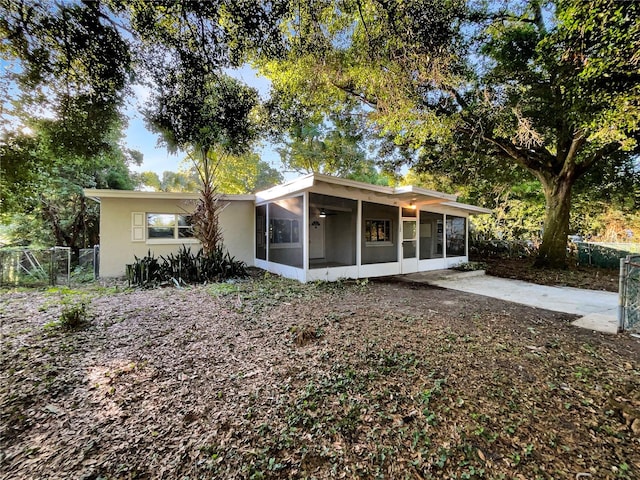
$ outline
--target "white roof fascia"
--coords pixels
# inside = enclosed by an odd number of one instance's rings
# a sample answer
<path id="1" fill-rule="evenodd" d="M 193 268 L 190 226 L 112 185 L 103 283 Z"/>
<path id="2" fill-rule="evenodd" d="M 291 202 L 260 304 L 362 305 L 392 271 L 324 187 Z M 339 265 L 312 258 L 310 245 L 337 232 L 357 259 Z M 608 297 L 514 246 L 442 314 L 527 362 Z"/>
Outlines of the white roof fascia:
<path id="1" fill-rule="evenodd" d="M 405 186 L 397 187 L 393 190 L 395 194 L 401 194 L 414 193 L 421 196 L 428 196 L 452 201 L 456 201 L 457 197 L 456 195 L 425 189 L 409 185 L 410 186 Z"/>
<path id="2" fill-rule="evenodd" d="M 303 191 L 312 187 L 318 183 L 324 183 L 342 186 L 392 196 L 407 194 L 415 194 L 422 197 L 426 196 L 444 201 L 455 201 L 457 196 L 411 186 L 406 186 L 394 188 L 392 187 L 369 184 L 353 180 L 335 177 L 317 173 L 312 173 L 297 179 L 261 192 L 256 193 L 257 202 L 262 202 L 282 197 Z"/>
<path id="3" fill-rule="evenodd" d="M 85 196 L 98 201 L 102 198 L 118 198 L 141 199 L 147 199 L 192 200 L 196 200 L 200 197 L 200 193 L 186 192 L 153 192 L 125 190 L 97 189 L 84 189 L 83 191 Z M 238 195 L 226 194 L 222 194 L 220 197 L 221 200 L 232 201 L 238 201 L 240 200 L 251 201 L 255 200 L 255 196 L 251 194 Z"/>
<path id="4" fill-rule="evenodd" d="M 490 209 L 476 206 L 457 202 L 444 202 L 439 205 L 455 208 L 462 210 L 467 212 L 471 214 L 490 214 L 494 212 Z"/>
<path id="5" fill-rule="evenodd" d="M 98 203 L 101 203 L 100 197 L 95 195 L 95 190 L 89 189 L 83 189 L 83 193 L 85 197 Z"/>
<path id="6" fill-rule="evenodd" d="M 418 206 L 439 205 L 446 203 L 447 201 L 446 199 L 438 198 L 434 198 L 429 200 L 423 201 L 419 201 L 417 198 L 415 204 Z"/>
<path id="7" fill-rule="evenodd" d="M 352 180 L 339 178 L 320 174 L 315 174 L 315 180 L 317 181 L 339 185 L 364 190 L 385 194 L 390 196 L 408 194 L 415 194 L 419 196 L 425 196 L 446 201 L 455 201 L 458 196 L 412 186 L 390 187 L 386 186 L 374 185 Z M 415 200 L 418 204 L 418 199 Z"/>
<path id="8" fill-rule="evenodd" d="M 394 189 L 390 187 L 369 184 L 357 181 L 335 177 L 317 173 L 311 173 L 297 179 L 261 192 L 256 192 L 256 200 L 258 203 L 283 197 L 306 190 L 319 183 L 323 183 L 336 185 L 385 194 L 390 196 L 394 194 Z"/>
<path id="9" fill-rule="evenodd" d="M 342 186 L 382 193 L 390 195 L 394 194 L 394 189 L 391 187 L 369 184 L 353 180 L 340 178 L 321 174 L 315 174 L 315 181 L 333 184 Z"/>
<path id="10" fill-rule="evenodd" d="M 314 185 L 314 174 L 309 174 L 292 181 L 279 185 L 266 190 L 255 193 L 255 199 L 257 203 L 275 199 L 300 192 Z"/>

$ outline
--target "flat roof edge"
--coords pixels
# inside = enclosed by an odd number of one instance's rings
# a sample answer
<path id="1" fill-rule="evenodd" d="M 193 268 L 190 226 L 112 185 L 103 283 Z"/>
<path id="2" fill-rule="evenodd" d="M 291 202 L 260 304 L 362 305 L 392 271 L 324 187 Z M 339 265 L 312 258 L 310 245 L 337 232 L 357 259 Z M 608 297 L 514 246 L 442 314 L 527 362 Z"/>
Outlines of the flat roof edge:
<path id="1" fill-rule="evenodd" d="M 309 174 L 285 183 L 256 193 L 255 198 L 257 202 L 262 202 L 277 199 L 281 197 L 296 193 L 301 192 L 311 187 L 315 184 L 315 179 L 318 174 Z"/>
<path id="2" fill-rule="evenodd" d="M 426 189 L 419 187 L 409 185 L 407 186 L 396 187 L 394 190 L 394 194 L 414 193 L 418 195 L 427 196 L 452 201 L 456 201 L 457 195 L 453 194 L 449 194 L 437 191 Z"/>
<path id="3" fill-rule="evenodd" d="M 125 190 L 101 189 L 83 189 L 83 193 L 87 197 L 97 200 L 104 198 L 122 198 L 159 199 L 190 200 L 196 200 L 200 197 L 200 193 L 188 192 L 156 192 Z M 256 197 L 252 194 L 221 194 L 220 198 L 229 201 L 253 201 Z"/>
<path id="4" fill-rule="evenodd" d="M 455 201 L 458 196 L 412 186 L 393 187 L 370 184 L 364 182 L 336 177 L 318 173 L 311 173 L 263 191 L 257 192 L 256 195 L 257 201 L 261 202 L 271 200 L 294 193 L 301 192 L 310 188 L 319 183 L 324 183 L 384 194 L 389 196 L 400 195 L 408 193 L 414 193 L 417 195 L 443 199 L 446 201 Z"/>
<path id="5" fill-rule="evenodd" d="M 493 213 L 493 210 L 473 205 L 456 202 L 444 202 L 439 205 L 446 206 L 456 208 L 466 211 L 472 214 L 489 214 Z"/>

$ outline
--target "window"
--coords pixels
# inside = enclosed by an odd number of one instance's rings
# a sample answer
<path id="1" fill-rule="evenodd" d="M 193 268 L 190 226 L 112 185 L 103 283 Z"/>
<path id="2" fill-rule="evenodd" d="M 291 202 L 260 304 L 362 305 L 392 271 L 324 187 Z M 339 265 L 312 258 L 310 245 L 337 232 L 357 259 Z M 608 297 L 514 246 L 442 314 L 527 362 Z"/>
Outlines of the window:
<path id="1" fill-rule="evenodd" d="M 365 220 L 365 241 L 373 243 L 380 242 L 391 242 L 391 220 Z"/>
<path id="2" fill-rule="evenodd" d="M 178 214 L 167 214 L 151 213 L 147 215 L 147 237 L 149 240 L 158 239 L 180 239 L 193 238 L 193 228 L 191 216 Z"/>
<path id="3" fill-rule="evenodd" d="M 295 219 L 279 219 L 275 218 L 270 220 L 270 242 L 273 244 L 278 244 L 282 245 L 287 244 L 299 244 L 300 240 L 299 235 L 299 222 Z"/>
<path id="4" fill-rule="evenodd" d="M 267 207 L 266 205 L 256 206 L 256 212 L 255 216 L 256 220 L 256 225 L 255 229 L 256 235 L 256 259 L 267 260 L 266 250 L 267 244 L 266 229 L 267 225 L 266 220 L 266 215 Z"/>

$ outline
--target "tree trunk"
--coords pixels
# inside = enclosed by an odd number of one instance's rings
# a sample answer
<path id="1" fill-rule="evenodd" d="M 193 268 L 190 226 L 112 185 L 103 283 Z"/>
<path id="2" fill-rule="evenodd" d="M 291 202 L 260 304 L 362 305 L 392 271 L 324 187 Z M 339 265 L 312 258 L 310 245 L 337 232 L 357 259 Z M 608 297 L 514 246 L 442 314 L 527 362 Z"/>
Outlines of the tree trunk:
<path id="1" fill-rule="evenodd" d="M 194 235 L 201 242 L 203 251 L 206 255 L 212 253 L 222 246 L 222 232 L 219 223 L 219 199 L 220 195 L 216 193 L 214 181 L 215 165 L 212 165 L 209 157 L 210 149 L 203 147 L 201 149 L 201 163 L 197 167 L 202 185 L 200 198 L 197 202 L 193 216 L 194 228 Z"/>
<path id="2" fill-rule="evenodd" d="M 558 175 L 541 179 L 546 202 L 546 210 L 542 243 L 535 263 L 535 267 L 567 268 L 567 248 L 571 203 L 571 191 L 574 182 L 570 175 Z"/>
<path id="3" fill-rule="evenodd" d="M 222 233 L 220 228 L 218 215 L 219 205 L 219 196 L 210 185 L 204 185 L 193 216 L 195 225 L 195 235 L 200 241 L 205 254 L 209 254 L 215 252 L 217 248 L 221 246 L 222 240 Z"/>

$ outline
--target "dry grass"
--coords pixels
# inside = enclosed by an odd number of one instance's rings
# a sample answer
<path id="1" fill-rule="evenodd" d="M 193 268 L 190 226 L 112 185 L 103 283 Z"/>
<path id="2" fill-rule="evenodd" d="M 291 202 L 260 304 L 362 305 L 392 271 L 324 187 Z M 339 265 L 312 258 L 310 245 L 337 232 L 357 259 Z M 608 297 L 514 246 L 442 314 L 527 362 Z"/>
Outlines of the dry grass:
<path id="1" fill-rule="evenodd" d="M 448 290 L 384 282 L 303 285 L 269 276 L 242 283 L 193 288 L 140 291 L 90 290 L 90 324 L 73 332 L 52 325 L 60 310 L 60 293 L 39 291 L 2 293 L 2 374 L 0 386 L 0 478 L 355 478 L 576 478 L 577 473 L 589 473 L 594 478 L 638 478 L 640 474 L 640 437 L 632 430 L 640 381 L 640 343 L 633 337 L 596 334 L 569 326 L 569 316 Z"/>

